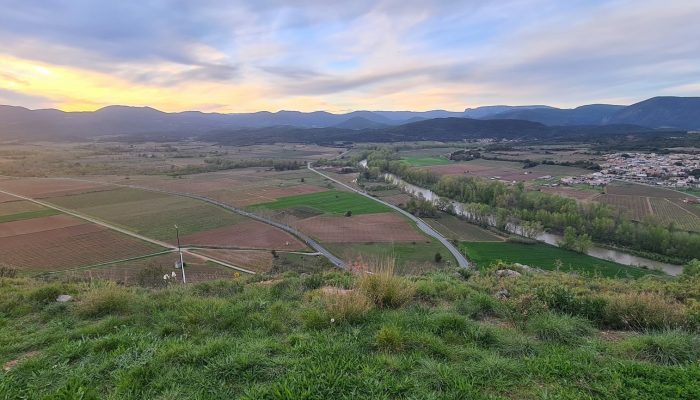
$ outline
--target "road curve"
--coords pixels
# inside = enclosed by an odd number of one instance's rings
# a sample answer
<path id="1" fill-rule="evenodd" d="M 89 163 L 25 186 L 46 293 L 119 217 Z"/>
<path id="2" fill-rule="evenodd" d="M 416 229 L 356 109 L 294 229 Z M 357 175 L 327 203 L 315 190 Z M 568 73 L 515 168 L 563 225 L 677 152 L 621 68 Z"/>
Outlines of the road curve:
<path id="1" fill-rule="evenodd" d="M 132 185 L 117 185 L 135 189 L 144 190 L 178 196 L 190 198 L 208 203 L 225 209 L 258 221 L 275 227 L 287 232 L 301 240 L 318 253 L 324 256 L 335 266 L 341 268 L 346 268 L 345 262 L 333 254 L 319 243 L 307 235 L 300 231 L 287 225 L 244 210 L 226 204 L 209 198 L 204 196 L 183 192 L 178 192 Z"/>
<path id="2" fill-rule="evenodd" d="M 72 216 L 121 233 L 134 238 L 154 244 L 172 250 L 177 250 L 177 247 L 169 243 L 150 238 L 108 223 L 98 219 L 70 210 L 46 202 L 10 192 L 4 190 L 0 190 L 1 193 L 19 198 L 49 208 L 53 209 Z M 189 251 L 187 248 L 182 248 L 182 252 L 206 261 L 210 261 L 238 271 L 251 274 L 255 274 L 255 272 L 206 256 Z"/>
<path id="3" fill-rule="evenodd" d="M 432 237 L 442 243 L 447 248 L 457 261 L 459 267 L 466 268 L 470 267 L 469 261 L 465 257 L 451 242 L 421 219 L 395 205 L 389 203 L 370 195 L 365 192 L 352 187 L 317 170 L 312 167 L 311 163 L 307 163 L 307 168 L 315 173 L 336 183 L 352 191 L 389 207 L 402 214 L 416 223 L 417 227 L 427 235 Z"/>

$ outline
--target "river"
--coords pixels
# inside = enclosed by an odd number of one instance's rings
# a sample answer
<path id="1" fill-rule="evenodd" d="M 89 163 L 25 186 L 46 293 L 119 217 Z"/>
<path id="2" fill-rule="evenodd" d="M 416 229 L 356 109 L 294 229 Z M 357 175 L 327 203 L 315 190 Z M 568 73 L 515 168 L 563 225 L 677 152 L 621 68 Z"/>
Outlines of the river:
<path id="1" fill-rule="evenodd" d="M 625 265 L 660 270 L 670 275 L 675 276 L 679 275 L 683 270 L 683 266 L 661 262 L 642 257 L 636 256 L 622 251 L 609 249 L 597 246 L 592 246 L 586 253 L 591 256 Z M 421 197 L 435 204 L 442 198 L 428 189 L 411 184 L 404 181 L 394 174 L 386 173 L 383 176 L 385 180 L 396 185 L 405 192 L 417 197 Z M 536 239 L 542 242 L 556 246 L 563 238 L 559 235 L 545 232 L 538 235 Z M 469 214 L 463 209 L 463 204 L 452 200 L 449 200 L 456 214 L 462 216 L 469 217 Z M 512 233 L 519 232 L 519 226 L 510 223 L 506 229 Z M 493 226 L 495 226 L 495 219 L 492 217 L 489 222 Z M 360 163 L 365 167 L 367 166 L 366 160 Z"/>

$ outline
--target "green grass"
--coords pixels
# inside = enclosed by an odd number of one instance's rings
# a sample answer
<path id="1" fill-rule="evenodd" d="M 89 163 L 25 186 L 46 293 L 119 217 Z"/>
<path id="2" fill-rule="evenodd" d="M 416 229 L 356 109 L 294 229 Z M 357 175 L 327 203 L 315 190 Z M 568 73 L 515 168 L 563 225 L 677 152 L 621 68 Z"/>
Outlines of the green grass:
<path id="1" fill-rule="evenodd" d="M 453 239 L 461 241 L 502 241 L 503 239 L 488 230 L 460 219 L 452 215 L 444 213 L 439 213 L 439 218 L 424 218 L 425 222 L 449 239 Z"/>
<path id="2" fill-rule="evenodd" d="M 453 163 L 449 160 L 447 158 L 435 156 L 404 156 L 401 160 L 412 166 L 416 167 L 420 167 L 436 165 L 443 165 Z"/>
<path id="3" fill-rule="evenodd" d="M 454 309 L 458 299 L 468 302 L 475 297 L 494 299 L 493 293 L 504 283 L 491 274 L 476 275 L 466 281 L 450 270 L 398 280 L 396 284 L 416 286 L 416 293 L 389 308 L 369 302 L 357 276 L 335 270 L 301 276 L 290 271 L 280 276 L 236 279 L 160 289 L 127 288 L 100 282 L 42 282 L 25 279 L 0 279 L 0 365 L 17 360 L 7 372 L 0 369 L 0 398 L 79 399 L 355 399 L 700 399 L 700 370 L 697 332 L 685 331 L 670 334 L 613 332 L 623 340 L 611 340 L 590 323 L 579 317 L 537 308 L 532 293 L 544 284 L 575 288 L 577 293 L 594 288 L 588 296 L 619 291 L 631 294 L 651 289 L 664 293 L 681 291 L 697 302 L 700 281 L 633 281 L 596 278 L 583 282 L 561 274 L 523 276 L 509 281 L 512 297 L 482 321 L 476 321 Z M 347 297 L 317 290 L 325 285 L 355 290 Z M 62 293 L 74 295 L 76 301 L 59 304 L 52 299 Z"/>
<path id="4" fill-rule="evenodd" d="M 95 192 L 69 196 L 65 196 L 48 199 L 51 203 L 68 208 L 122 227 L 151 238 L 162 240 L 173 240 L 175 234 L 174 225 L 178 225 L 181 236 L 218 228 L 244 221 L 244 217 L 216 206 L 198 200 L 172 195 L 151 192 L 135 189 L 118 189 L 104 192 Z"/>
<path id="5" fill-rule="evenodd" d="M 590 274 L 598 274 L 604 276 L 638 277 L 659 272 L 631 267 L 560 248 L 542 243 L 528 244 L 505 242 L 464 242 L 460 244 L 462 251 L 466 251 L 467 257 L 481 267 L 485 267 L 499 260 L 512 263 L 516 262 L 547 270 L 555 270 L 557 266 L 556 259 L 562 262 L 562 270 Z"/>
<path id="6" fill-rule="evenodd" d="M 31 219 L 50 216 L 60 214 L 60 212 L 56 210 L 52 209 L 43 209 L 41 210 L 24 212 L 7 215 L 0 216 L 0 223 Z"/>
<path id="7" fill-rule="evenodd" d="M 332 190 L 328 191 L 300 195 L 290 196 L 280 198 L 273 202 L 257 204 L 253 207 L 260 207 L 274 210 L 291 208 L 303 206 L 314 208 L 324 213 L 333 214 L 343 214 L 347 211 L 351 211 L 353 215 L 388 212 L 392 210 L 391 209 L 375 201 L 353 192 L 344 192 Z"/>
<path id="8" fill-rule="evenodd" d="M 429 243 L 423 241 L 414 243 L 380 243 L 358 244 L 324 244 L 331 252 L 347 259 L 354 260 L 359 257 L 369 261 L 395 259 L 398 271 L 402 273 L 413 273 L 437 268 L 446 266 L 450 263 L 453 267 L 457 263 L 447 249 L 438 242 L 432 241 Z M 435 263 L 434 256 L 438 251 L 443 257 L 442 263 Z"/>

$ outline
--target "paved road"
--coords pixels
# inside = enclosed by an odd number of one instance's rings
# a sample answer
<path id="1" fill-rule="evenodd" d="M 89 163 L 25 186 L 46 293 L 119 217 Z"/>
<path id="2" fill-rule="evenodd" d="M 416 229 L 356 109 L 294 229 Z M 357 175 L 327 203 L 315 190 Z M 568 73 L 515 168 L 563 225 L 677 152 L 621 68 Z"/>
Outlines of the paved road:
<path id="1" fill-rule="evenodd" d="M 170 191 L 162 189 L 152 188 L 136 185 L 112 184 L 107 185 L 117 186 L 160 193 L 190 198 L 208 203 L 214 205 L 269 225 L 276 227 L 289 233 L 301 240 L 318 253 L 328 259 L 335 266 L 341 268 L 346 268 L 345 262 L 336 256 L 311 237 L 296 229 L 287 225 L 259 215 L 243 210 L 204 196 L 184 192 Z M 104 183 L 84 179 L 68 178 L 71 179 L 95 183 Z M 203 256 L 192 253 L 189 253 L 202 258 Z M 241 271 L 243 268 L 237 267 Z"/>
<path id="2" fill-rule="evenodd" d="M 28 197 L 3 190 L 0 190 L 1 193 L 13 196 L 45 207 L 50 208 L 75 217 L 104 227 L 138 239 L 144 241 L 172 250 L 177 250 L 177 247 L 169 243 L 150 238 L 122 228 L 105 222 L 101 220 L 67 209 L 39 200 Z M 206 261 L 210 261 L 232 269 L 251 274 L 256 273 L 232 264 L 199 254 L 193 253 L 187 248 L 182 248 L 182 252 Z"/>
<path id="3" fill-rule="evenodd" d="M 362 191 L 352 187 L 321 172 L 313 168 L 310 163 L 307 163 L 307 168 L 312 171 L 350 190 L 387 206 L 404 215 L 416 223 L 417 227 L 423 232 L 441 242 L 450 252 L 455 258 L 459 266 L 463 268 L 469 268 L 469 262 L 461 252 L 447 239 L 421 219 L 406 211 L 394 205 L 372 196 Z"/>

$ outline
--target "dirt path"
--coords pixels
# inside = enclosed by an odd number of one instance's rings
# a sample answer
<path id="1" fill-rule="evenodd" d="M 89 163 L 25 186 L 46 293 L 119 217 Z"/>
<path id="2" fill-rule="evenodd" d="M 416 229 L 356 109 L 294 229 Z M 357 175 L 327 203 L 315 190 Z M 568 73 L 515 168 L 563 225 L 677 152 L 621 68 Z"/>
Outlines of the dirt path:
<path id="1" fill-rule="evenodd" d="M 25 196 L 9 192 L 1 189 L 0 193 L 12 196 L 49 208 L 59 211 L 63 213 L 118 232 L 140 240 L 145 241 L 172 250 L 177 250 L 177 247 L 165 242 L 153 239 L 111 224 L 95 218 L 42 201 Z M 190 252 L 187 248 L 183 248 L 182 252 L 206 261 L 210 261 L 215 263 L 244 273 L 255 274 L 255 272 L 206 256 Z"/>

